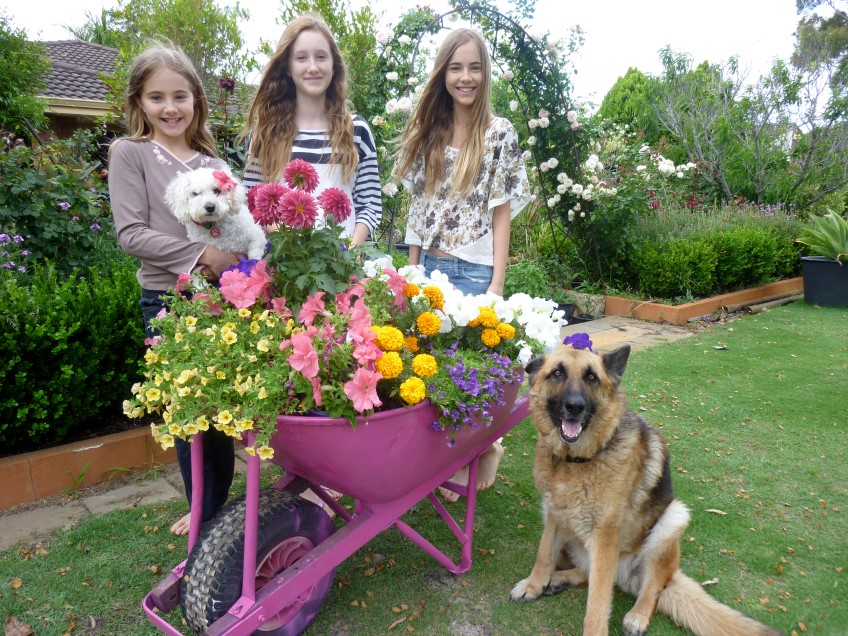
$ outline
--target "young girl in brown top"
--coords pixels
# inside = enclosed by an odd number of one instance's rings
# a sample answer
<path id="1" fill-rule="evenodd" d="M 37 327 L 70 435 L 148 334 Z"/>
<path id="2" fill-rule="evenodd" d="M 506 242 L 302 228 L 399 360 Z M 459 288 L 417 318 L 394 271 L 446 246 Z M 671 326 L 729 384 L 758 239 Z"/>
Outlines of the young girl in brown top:
<path id="1" fill-rule="evenodd" d="M 140 301 L 146 334 L 150 337 L 156 335 L 149 322 L 166 306 L 162 295 L 175 285 L 180 274 L 202 268 L 208 280 L 216 281 L 223 270 L 238 263 L 240 254 L 224 252 L 212 246 L 188 241 L 185 228 L 175 217 L 165 202 L 164 193 L 168 184 L 176 175 L 202 167 L 225 168 L 224 162 L 218 159 L 213 138 L 207 129 L 208 106 L 199 77 L 188 57 L 179 49 L 156 44 L 137 56 L 130 72 L 125 110 L 128 135 L 114 142 L 109 151 L 109 181 L 110 197 L 119 245 L 124 251 L 138 258 L 141 264 L 136 276 L 142 289 Z M 234 451 L 232 438 L 212 428 L 204 435 L 204 496 L 202 520 L 209 521 L 226 501 L 233 476 Z M 176 449 L 187 496 L 191 504 L 190 444 L 177 438 Z M 172 533 L 181 535 L 189 532 L 189 515 L 185 515 L 170 528 Z"/>

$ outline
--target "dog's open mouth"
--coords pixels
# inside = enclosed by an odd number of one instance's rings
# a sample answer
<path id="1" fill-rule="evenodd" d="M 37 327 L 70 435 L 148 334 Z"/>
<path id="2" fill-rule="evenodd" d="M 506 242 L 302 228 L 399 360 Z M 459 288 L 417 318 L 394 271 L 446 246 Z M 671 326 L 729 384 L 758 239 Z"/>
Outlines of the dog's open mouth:
<path id="1" fill-rule="evenodd" d="M 583 424 L 579 421 L 575 419 L 561 419 L 560 434 L 564 442 L 571 443 L 575 442 L 578 440 L 583 429 Z"/>

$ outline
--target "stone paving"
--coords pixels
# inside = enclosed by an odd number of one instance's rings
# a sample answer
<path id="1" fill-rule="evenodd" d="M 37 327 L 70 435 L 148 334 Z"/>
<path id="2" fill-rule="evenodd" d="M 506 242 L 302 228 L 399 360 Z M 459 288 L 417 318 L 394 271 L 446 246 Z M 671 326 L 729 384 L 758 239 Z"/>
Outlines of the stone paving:
<path id="1" fill-rule="evenodd" d="M 0 551 L 20 543 L 27 544 L 44 538 L 54 531 L 70 526 L 86 515 L 101 515 L 113 510 L 150 504 L 183 497 L 183 485 L 178 471 L 170 471 L 168 475 L 131 484 L 119 486 L 112 490 L 62 503 L 32 508 L 24 511 L 0 516 Z M 569 325 L 562 329 L 562 336 L 583 332 L 590 334 L 595 350 L 608 351 L 628 342 L 635 351 L 666 342 L 671 342 L 693 335 L 696 330 L 685 327 L 653 323 L 620 316 L 612 316 L 579 324 Z M 236 469 L 240 473 L 246 469 L 242 448 L 237 454 Z"/>

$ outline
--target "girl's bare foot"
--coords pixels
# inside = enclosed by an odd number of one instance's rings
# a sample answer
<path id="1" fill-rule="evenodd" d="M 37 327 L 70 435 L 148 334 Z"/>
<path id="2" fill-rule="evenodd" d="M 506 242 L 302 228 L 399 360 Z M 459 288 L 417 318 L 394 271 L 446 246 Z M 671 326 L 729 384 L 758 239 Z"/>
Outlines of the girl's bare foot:
<path id="1" fill-rule="evenodd" d="M 189 533 L 190 525 L 190 513 L 188 513 L 172 525 L 170 529 L 171 533 L 178 536 L 186 535 Z"/>
<path id="2" fill-rule="evenodd" d="M 477 487 L 478 491 L 486 490 L 494 485 L 500 461 L 504 453 L 504 449 L 499 439 L 491 445 L 488 449 L 481 454 L 479 461 Z M 450 481 L 465 486 L 468 482 L 468 469 L 467 466 L 461 469 L 450 478 Z M 459 494 L 451 490 L 440 486 L 438 492 L 443 499 L 448 502 L 456 502 L 459 498 Z"/>

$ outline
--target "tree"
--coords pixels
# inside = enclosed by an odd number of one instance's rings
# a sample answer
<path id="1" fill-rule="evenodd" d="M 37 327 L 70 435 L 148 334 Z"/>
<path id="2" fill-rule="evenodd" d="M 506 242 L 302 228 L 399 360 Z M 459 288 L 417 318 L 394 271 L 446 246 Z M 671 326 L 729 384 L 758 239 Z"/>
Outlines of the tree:
<path id="1" fill-rule="evenodd" d="M 605 96 L 597 113 L 599 117 L 611 123 L 634 127 L 644 133 L 646 144 L 655 145 L 661 136 L 662 131 L 651 106 L 651 94 L 655 90 L 656 80 L 646 75 L 635 68 L 629 68 L 625 75 L 619 78 Z"/>
<path id="2" fill-rule="evenodd" d="M 5 129 L 16 134 L 29 130 L 28 124 L 37 130 L 46 120 L 43 114 L 47 103 L 36 95 L 46 87 L 45 78 L 51 67 L 46 48 L 43 44 L 36 42 L 29 42 L 23 30 L 14 28 L 9 19 L 0 13 L 0 129 Z"/>
<path id="3" fill-rule="evenodd" d="M 79 28 L 65 27 L 68 32 L 75 38 L 79 40 L 113 48 L 120 48 L 123 39 L 123 34 L 116 30 L 111 22 L 110 12 L 103 8 L 99 17 L 87 12 L 86 13 L 87 22 Z"/>

